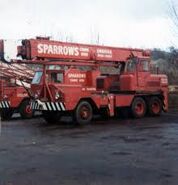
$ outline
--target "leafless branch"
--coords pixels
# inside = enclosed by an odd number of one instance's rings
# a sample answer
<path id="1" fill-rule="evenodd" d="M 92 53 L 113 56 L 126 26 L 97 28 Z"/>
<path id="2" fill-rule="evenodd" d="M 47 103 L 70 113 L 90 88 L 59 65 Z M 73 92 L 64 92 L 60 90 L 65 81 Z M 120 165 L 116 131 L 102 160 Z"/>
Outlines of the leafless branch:
<path id="1" fill-rule="evenodd" d="M 176 27 L 178 28 L 178 7 L 176 3 L 174 2 L 176 1 L 170 0 L 169 4 L 170 10 L 170 15 L 171 19 Z"/>

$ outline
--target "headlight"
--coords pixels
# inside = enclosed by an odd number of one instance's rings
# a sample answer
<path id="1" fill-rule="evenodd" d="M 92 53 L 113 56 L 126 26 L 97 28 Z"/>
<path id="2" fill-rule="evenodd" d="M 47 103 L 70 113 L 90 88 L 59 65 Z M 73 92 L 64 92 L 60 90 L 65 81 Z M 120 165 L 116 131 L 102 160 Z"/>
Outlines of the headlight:
<path id="1" fill-rule="evenodd" d="M 40 92 L 38 91 L 36 91 L 34 95 L 35 99 L 38 99 L 40 95 Z"/>
<path id="2" fill-rule="evenodd" d="M 4 95 L 3 99 L 7 99 L 9 97 L 6 95 Z"/>
<path id="3" fill-rule="evenodd" d="M 40 96 L 38 94 L 35 94 L 35 99 L 36 99 Z"/>
<path id="4" fill-rule="evenodd" d="M 60 94 L 57 92 L 56 91 L 55 98 L 56 100 L 60 98 Z"/>

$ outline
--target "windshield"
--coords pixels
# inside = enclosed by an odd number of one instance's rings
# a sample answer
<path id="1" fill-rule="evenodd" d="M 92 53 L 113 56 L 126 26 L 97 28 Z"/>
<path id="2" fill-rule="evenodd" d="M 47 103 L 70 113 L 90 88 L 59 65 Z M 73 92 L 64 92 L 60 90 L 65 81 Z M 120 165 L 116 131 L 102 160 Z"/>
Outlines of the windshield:
<path id="1" fill-rule="evenodd" d="M 34 77 L 32 81 L 32 84 L 39 84 L 41 80 L 42 74 L 43 74 L 42 71 L 37 71 L 39 72 L 36 72 Z"/>

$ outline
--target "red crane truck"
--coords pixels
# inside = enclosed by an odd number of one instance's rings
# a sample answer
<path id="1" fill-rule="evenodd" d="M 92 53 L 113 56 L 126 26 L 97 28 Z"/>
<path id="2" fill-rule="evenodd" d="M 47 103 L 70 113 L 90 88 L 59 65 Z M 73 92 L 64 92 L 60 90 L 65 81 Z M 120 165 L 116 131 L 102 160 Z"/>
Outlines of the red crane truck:
<path id="1" fill-rule="evenodd" d="M 160 74 L 150 74 L 150 52 L 141 49 L 121 48 L 102 46 L 73 43 L 69 43 L 37 38 L 37 39 L 22 40 L 22 45 L 18 47 L 18 56 L 21 56 L 23 60 L 18 61 L 21 62 L 34 63 L 43 65 L 43 71 L 37 71 L 32 83 L 31 88 L 35 98 L 32 102 L 32 108 L 36 110 L 41 110 L 46 121 L 51 122 L 55 119 L 56 122 L 63 114 L 72 113 L 74 119 L 76 123 L 85 124 L 90 122 L 94 114 L 101 113 L 107 116 L 115 116 L 118 110 L 128 108 L 134 117 L 139 118 L 144 117 L 146 113 L 148 113 L 153 116 L 157 116 L 161 114 L 162 110 L 167 111 L 168 109 L 168 80 L 166 75 Z M 102 66 L 113 67 L 120 69 L 120 71 L 116 74 L 93 74 L 93 71 Z M 80 71 L 75 71 L 77 67 L 89 67 L 90 65 L 94 70 L 88 71 L 92 74 L 88 77 Z M 50 66 L 58 66 L 59 69 L 56 68 L 50 71 Z M 83 80 L 83 84 L 79 83 Z M 66 71 L 65 66 L 68 66 Z"/>
<path id="2" fill-rule="evenodd" d="M 4 58 L 4 43 L 2 39 L 0 42 L 0 61 L 1 59 L 0 66 L 0 109 L 1 119 L 3 120 L 10 119 L 14 112 L 19 112 L 22 118 L 31 118 L 33 114 L 33 112 L 29 104 L 30 100 L 29 94 L 28 94 L 26 90 L 30 88 L 30 84 L 32 80 L 34 75 L 34 71 L 29 68 L 25 65 L 13 64 L 8 63 Z"/>
<path id="3" fill-rule="evenodd" d="M 29 90 L 31 81 L 34 75 L 34 72 L 26 67 L 18 64 L 14 64 L 10 65 L 9 64 L 5 64 L 1 62 L 0 65 L 1 70 L 0 73 L 0 101 L 0 105 L 1 119 L 4 120 L 10 119 L 14 112 L 19 112 L 22 118 L 30 118 L 34 115 L 29 103 L 30 101 L 29 93 L 28 95 L 27 90 L 28 88 Z"/>

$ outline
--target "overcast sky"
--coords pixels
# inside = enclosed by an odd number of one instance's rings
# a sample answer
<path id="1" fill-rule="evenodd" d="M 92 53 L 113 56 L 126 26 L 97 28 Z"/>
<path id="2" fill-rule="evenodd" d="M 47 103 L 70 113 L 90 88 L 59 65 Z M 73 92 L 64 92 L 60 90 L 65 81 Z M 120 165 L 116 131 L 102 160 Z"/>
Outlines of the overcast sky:
<path id="1" fill-rule="evenodd" d="M 98 40 L 100 44 L 115 46 L 134 47 L 152 48 L 156 47 L 161 48 L 166 48 L 174 44 L 178 46 L 172 27 L 171 22 L 168 18 L 168 0 L 0 0 L 0 38 L 13 39 L 30 38 L 38 35 L 47 36 L 51 36 L 55 39 L 61 39 L 75 42 L 90 43 L 96 43 Z"/>

